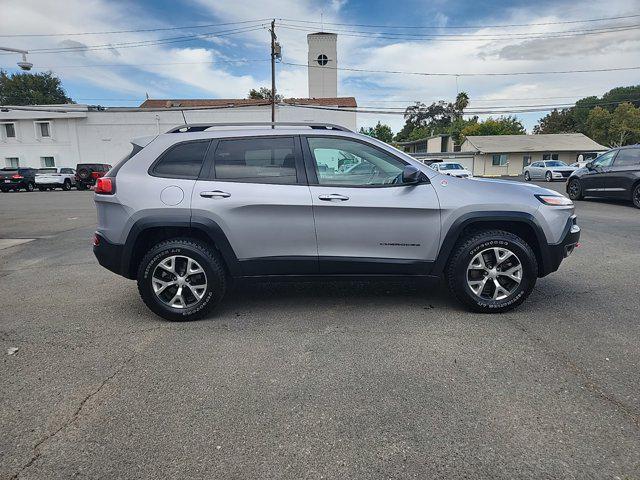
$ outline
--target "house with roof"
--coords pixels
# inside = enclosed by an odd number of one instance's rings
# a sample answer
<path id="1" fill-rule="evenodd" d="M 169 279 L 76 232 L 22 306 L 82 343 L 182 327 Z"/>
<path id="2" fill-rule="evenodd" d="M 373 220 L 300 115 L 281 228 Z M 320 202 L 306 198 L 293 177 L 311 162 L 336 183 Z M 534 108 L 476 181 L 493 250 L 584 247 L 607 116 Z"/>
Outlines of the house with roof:
<path id="1" fill-rule="evenodd" d="M 606 151 L 607 147 L 599 144 L 582 133 L 565 134 L 502 135 L 474 136 L 467 136 L 460 148 L 460 154 L 473 154 L 472 169 L 474 175 L 481 176 L 493 176 L 518 175 L 522 174 L 523 168 L 535 161 L 550 160 L 559 160 L 569 164 L 576 162 L 579 156 L 592 156 L 597 153 Z"/>

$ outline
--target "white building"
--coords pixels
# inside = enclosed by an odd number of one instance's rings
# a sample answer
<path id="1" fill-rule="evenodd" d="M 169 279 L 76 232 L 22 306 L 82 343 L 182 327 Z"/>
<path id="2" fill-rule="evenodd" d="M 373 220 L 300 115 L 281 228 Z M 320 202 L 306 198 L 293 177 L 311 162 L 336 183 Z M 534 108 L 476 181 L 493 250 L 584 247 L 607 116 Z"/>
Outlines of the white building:
<path id="1" fill-rule="evenodd" d="M 135 137 L 158 134 L 185 123 L 218 123 L 271 121 L 271 108 L 269 100 L 253 99 L 160 99 L 149 99 L 138 108 L 114 107 L 104 108 L 85 105 L 53 105 L 26 107 L 22 109 L 0 108 L 0 167 L 26 167 L 65 166 L 75 167 L 77 163 L 102 163 L 113 164 L 130 151 L 130 140 Z M 314 57 L 317 66 L 333 66 L 333 69 L 309 68 L 309 98 L 286 99 L 276 106 L 275 119 L 282 122 L 304 122 L 333 123 L 355 130 L 357 126 L 355 108 L 357 104 L 354 97 L 337 97 L 336 34 L 309 34 L 309 58 Z"/>

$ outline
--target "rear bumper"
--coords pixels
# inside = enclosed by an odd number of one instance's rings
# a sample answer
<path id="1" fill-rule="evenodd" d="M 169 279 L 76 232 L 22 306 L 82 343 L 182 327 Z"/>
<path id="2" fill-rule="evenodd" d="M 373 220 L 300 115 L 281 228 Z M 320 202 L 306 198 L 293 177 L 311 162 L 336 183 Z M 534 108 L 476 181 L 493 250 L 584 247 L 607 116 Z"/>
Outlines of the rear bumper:
<path id="1" fill-rule="evenodd" d="M 557 271 L 563 260 L 571 254 L 579 242 L 581 230 L 580 229 L 576 222 L 576 216 L 572 215 L 568 221 L 561 241 L 556 244 L 547 244 L 547 253 L 542 272 L 540 272 L 540 276 L 544 276 L 550 273 Z"/>
<path id="2" fill-rule="evenodd" d="M 124 245 L 109 243 L 104 237 L 97 233 L 96 232 L 94 242 L 93 251 L 100 265 L 119 275 L 123 275 L 123 257 Z"/>

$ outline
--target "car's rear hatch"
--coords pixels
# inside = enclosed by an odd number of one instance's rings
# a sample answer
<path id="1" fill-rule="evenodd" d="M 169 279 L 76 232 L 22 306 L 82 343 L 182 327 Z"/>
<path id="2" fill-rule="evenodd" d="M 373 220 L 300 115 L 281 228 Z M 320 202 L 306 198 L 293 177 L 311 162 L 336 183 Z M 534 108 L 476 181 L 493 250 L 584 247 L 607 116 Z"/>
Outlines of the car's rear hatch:
<path id="1" fill-rule="evenodd" d="M 0 184 L 7 184 L 18 183 L 24 178 L 19 173 L 17 169 L 0 169 Z"/>

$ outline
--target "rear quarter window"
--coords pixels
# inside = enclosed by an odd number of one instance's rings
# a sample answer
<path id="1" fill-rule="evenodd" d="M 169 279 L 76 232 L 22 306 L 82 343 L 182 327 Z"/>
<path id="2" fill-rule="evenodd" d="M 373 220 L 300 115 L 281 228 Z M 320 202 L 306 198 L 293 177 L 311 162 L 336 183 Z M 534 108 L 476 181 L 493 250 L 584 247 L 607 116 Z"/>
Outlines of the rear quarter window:
<path id="1" fill-rule="evenodd" d="M 150 168 L 150 174 L 155 176 L 173 178 L 196 179 L 198 178 L 210 141 L 206 140 L 203 141 L 195 141 L 176 144 L 163 153 L 156 163 Z"/>

